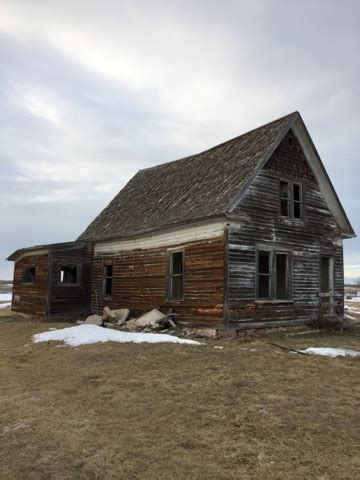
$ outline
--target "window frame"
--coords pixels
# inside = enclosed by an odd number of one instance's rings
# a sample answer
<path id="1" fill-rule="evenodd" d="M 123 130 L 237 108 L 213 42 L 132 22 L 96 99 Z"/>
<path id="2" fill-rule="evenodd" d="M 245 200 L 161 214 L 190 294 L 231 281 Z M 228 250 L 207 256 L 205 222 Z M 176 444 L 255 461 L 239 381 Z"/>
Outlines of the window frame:
<path id="1" fill-rule="evenodd" d="M 271 282 L 272 274 L 272 251 L 267 249 L 259 248 L 258 250 L 257 248 L 256 265 L 256 298 L 260 300 L 261 301 L 265 301 L 269 299 L 272 295 L 272 280 Z M 269 271 L 268 273 L 260 272 L 259 269 L 259 256 L 260 252 L 264 252 L 268 253 L 269 261 Z M 259 279 L 260 275 L 262 277 L 267 277 L 268 279 L 268 297 L 260 297 L 259 294 Z"/>
<path id="2" fill-rule="evenodd" d="M 22 271 L 22 284 L 25 285 L 35 285 L 36 281 L 36 266 L 35 264 L 30 264 L 28 265 L 24 265 Z M 30 282 L 25 282 L 24 279 L 26 270 L 32 268 L 34 268 L 35 270 L 34 276 L 34 280 Z"/>
<path id="3" fill-rule="evenodd" d="M 256 303 L 293 303 L 293 254 L 291 250 L 274 247 L 270 247 L 258 246 L 256 249 L 256 268 L 255 275 L 256 273 L 255 282 L 255 299 Z M 259 297 L 259 276 L 264 274 L 259 274 L 259 252 L 269 252 L 269 298 Z M 287 273 L 286 277 L 287 289 L 287 299 L 281 299 L 277 298 L 277 255 L 287 255 Z"/>
<path id="4" fill-rule="evenodd" d="M 319 292 L 322 293 L 331 292 L 329 293 L 333 294 L 335 290 L 335 254 L 327 253 L 320 253 L 319 256 Z M 328 291 L 323 290 L 322 267 L 322 259 L 324 258 L 328 259 L 329 263 L 328 268 L 329 281 L 329 285 L 330 287 Z"/>
<path id="5" fill-rule="evenodd" d="M 304 199 L 303 190 L 304 192 L 303 184 L 299 182 L 292 182 L 291 187 L 291 192 L 292 196 L 291 200 L 292 212 L 292 219 L 298 221 L 303 221 L 304 219 Z M 295 186 L 299 186 L 300 200 L 295 200 L 294 192 L 294 188 Z M 300 217 L 295 217 L 295 204 L 299 204 L 300 206 Z"/>
<path id="6" fill-rule="evenodd" d="M 282 219 L 287 219 L 296 222 L 305 223 L 305 193 L 304 185 L 302 182 L 295 180 L 288 180 L 280 177 L 278 185 L 279 217 Z M 282 214 L 281 207 L 282 200 L 281 193 L 281 184 L 285 182 L 288 186 L 288 216 Z M 300 201 L 294 200 L 294 186 L 298 186 L 300 193 Z M 295 209 L 294 207 L 295 203 L 300 204 L 300 218 L 295 217 L 294 214 Z"/>
<path id="7" fill-rule="evenodd" d="M 103 263 L 103 287 L 102 291 L 103 297 L 108 299 L 112 299 L 113 294 L 114 278 L 114 264 L 112 261 L 108 261 Z M 106 282 L 108 278 L 111 278 L 112 282 L 111 283 L 111 293 L 110 295 L 106 294 Z M 106 275 L 107 271 L 107 267 L 110 267 L 108 266 L 112 266 L 112 273 L 111 277 Z"/>
<path id="8" fill-rule="evenodd" d="M 291 189 L 290 182 L 286 180 L 280 178 L 279 183 L 279 214 L 281 218 L 291 218 Z M 287 186 L 287 199 L 283 198 L 281 195 L 281 186 L 284 182 Z M 287 202 L 287 210 L 288 214 L 283 216 L 282 211 L 282 202 L 283 200 Z"/>
<path id="9" fill-rule="evenodd" d="M 177 248 L 175 249 L 168 250 L 167 269 L 167 301 L 172 302 L 180 302 L 184 300 L 185 282 L 185 248 Z M 182 273 L 173 275 L 172 271 L 173 267 L 172 262 L 172 256 L 177 253 L 182 253 Z M 181 297 L 175 299 L 172 295 L 172 280 L 173 276 L 182 277 L 181 288 Z"/>
<path id="10" fill-rule="evenodd" d="M 274 272 L 275 270 L 274 279 L 274 300 L 279 302 L 286 301 L 292 301 L 292 258 L 290 252 L 276 249 L 274 252 Z M 281 255 L 286 256 L 286 286 L 287 298 L 278 298 L 277 283 L 278 278 L 277 275 L 278 274 L 277 267 L 277 257 Z"/>
<path id="11" fill-rule="evenodd" d="M 58 284 L 59 286 L 70 287 L 79 287 L 81 284 L 81 265 L 76 263 L 67 263 L 65 264 L 61 264 L 60 267 L 60 276 Z M 65 283 L 61 281 L 61 272 L 64 267 L 76 267 L 77 269 L 77 275 L 76 282 L 72 283 Z"/>

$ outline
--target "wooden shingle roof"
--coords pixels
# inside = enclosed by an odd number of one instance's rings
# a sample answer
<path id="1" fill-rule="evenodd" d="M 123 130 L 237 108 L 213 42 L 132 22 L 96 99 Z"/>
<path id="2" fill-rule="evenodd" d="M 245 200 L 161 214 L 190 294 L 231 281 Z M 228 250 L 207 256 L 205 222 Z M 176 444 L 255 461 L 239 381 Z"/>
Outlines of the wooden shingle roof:
<path id="1" fill-rule="evenodd" d="M 79 237 L 79 240 L 100 240 L 133 235 L 208 218 L 224 215 L 233 201 L 255 172 L 260 162 L 271 154 L 280 137 L 284 136 L 297 112 L 295 112 L 219 145 L 195 155 L 139 171 Z"/>
<path id="2" fill-rule="evenodd" d="M 335 191 L 298 112 L 297 111 L 228 141 L 195 155 L 139 171 L 96 218 L 80 236 L 78 240 L 92 240 L 97 241 L 121 238 L 212 218 L 228 215 L 290 129 L 302 136 L 305 148 L 308 144 L 309 157 L 325 197 L 332 206 L 332 211 L 343 231 L 349 236 L 354 236 L 353 230 L 340 203 Z"/>

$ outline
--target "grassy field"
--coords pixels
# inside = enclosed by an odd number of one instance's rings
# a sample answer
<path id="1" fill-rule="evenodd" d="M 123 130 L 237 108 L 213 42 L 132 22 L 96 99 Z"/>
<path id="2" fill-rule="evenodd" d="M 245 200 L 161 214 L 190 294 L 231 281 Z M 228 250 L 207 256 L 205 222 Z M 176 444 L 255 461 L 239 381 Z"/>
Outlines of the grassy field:
<path id="1" fill-rule="evenodd" d="M 51 342 L 36 344 L 31 343 L 31 335 L 62 324 L 33 323 L 12 319 L 3 312 L 0 321 L 0 446 L 1 452 L 0 479 L 286 479 L 359 479 L 360 463 L 360 430 L 359 399 L 360 359 L 313 357 L 294 354 L 274 346 L 270 342 L 293 348 L 303 348 L 311 346 L 340 346 L 360 350 L 360 332 L 268 336 L 249 342 L 236 340 L 206 341 L 200 346 L 165 344 L 124 344 L 110 343 L 72 348 Z"/>

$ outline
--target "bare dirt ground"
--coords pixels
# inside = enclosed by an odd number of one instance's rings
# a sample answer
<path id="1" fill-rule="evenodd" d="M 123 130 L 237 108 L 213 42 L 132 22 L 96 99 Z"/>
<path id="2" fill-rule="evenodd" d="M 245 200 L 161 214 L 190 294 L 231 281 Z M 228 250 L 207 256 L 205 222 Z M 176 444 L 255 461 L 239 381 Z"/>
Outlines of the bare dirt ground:
<path id="1" fill-rule="evenodd" d="M 360 443 L 360 359 L 313 357 L 291 353 L 269 344 L 273 342 L 292 348 L 315 346 L 346 347 L 360 351 L 360 331 L 311 333 L 303 335 L 264 336 L 248 343 L 237 340 L 206 341 L 200 346 L 165 344 L 99 344 L 72 348 L 54 342 L 33 344 L 30 337 L 35 333 L 69 325 L 37 323 L 17 319 L 4 312 L 0 318 L 0 446 L 1 452 L 0 479 L 291 479 L 359 479 L 360 463 L 359 447 Z"/>

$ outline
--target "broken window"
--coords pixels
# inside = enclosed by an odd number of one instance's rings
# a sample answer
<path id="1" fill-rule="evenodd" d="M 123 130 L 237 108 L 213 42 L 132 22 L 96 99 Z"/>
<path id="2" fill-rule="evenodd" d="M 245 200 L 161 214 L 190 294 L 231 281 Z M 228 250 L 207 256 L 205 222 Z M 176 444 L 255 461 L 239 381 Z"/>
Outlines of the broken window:
<path id="1" fill-rule="evenodd" d="M 106 264 L 108 265 L 104 265 L 104 292 L 103 292 L 105 296 L 112 296 L 113 280 L 113 265 L 111 264 Z"/>
<path id="2" fill-rule="evenodd" d="M 301 184 L 286 182 L 288 181 L 280 181 L 280 212 L 281 216 L 290 218 L 295 219 L 303 219 L 303 190 Z"/>
<path id="3" fill-rule="evenodd" d="M 271 256 L 269 251 L 259 251 L 258 254 L 258 299 L 270 299 L 270 256 Z"/>
<path id="4" fill-rule="evenodd" d="M 293 184 L 293 217 L 296 219 L 302 219 L 302 208 L 303 204 L 302 197 L 302 186 L 299 184 Z"/>
<path id="5" fill-rule="evenodd" d="M 184 251 L 178 251 L 176 252 L 171 252 L 169 256 L 170 263 L 169 268 L 169 278 L 170 282 L 169 289 L 169 299 L 179 300 L 183 298 L 183 273 L 184 255 Z"/>
<path id="6" fill-rule="evenodd" d="M 262 300 L 289 300 L 290 296 L 291 273 L 290 266 L 290 254 L 288 253 L 278 252 L 274 250 L 259 250 L 257 260 L 257 299 Z"/>
<path id="7" fill-rule="evenodd" d="M 280 183 L 280 206 L 281 216 L 289 217 L 289 186 L 288 182 L 282 181 Z"/>
<path id="8" fill-rule="evenodd" d="M 281 300 L 287 300 L 289 297 L 289 293 L 288 270 L 288 253 L 276 253 L 276 299 Z"/>
<path id="9" fill-rule="evenodd" d="M 78 283 L 78 267 L 74 265 L 67 265 L 61 267 L 60 282 L 63 285 L 73 285 Z"/>
<path id="10" fill-rule="evenodd" d="M 29 284 L 33 284 L 35 281 L 36 274 L 36 270 L 35 266 L 26 266 L 23 272 L 23 283 Z"/>

